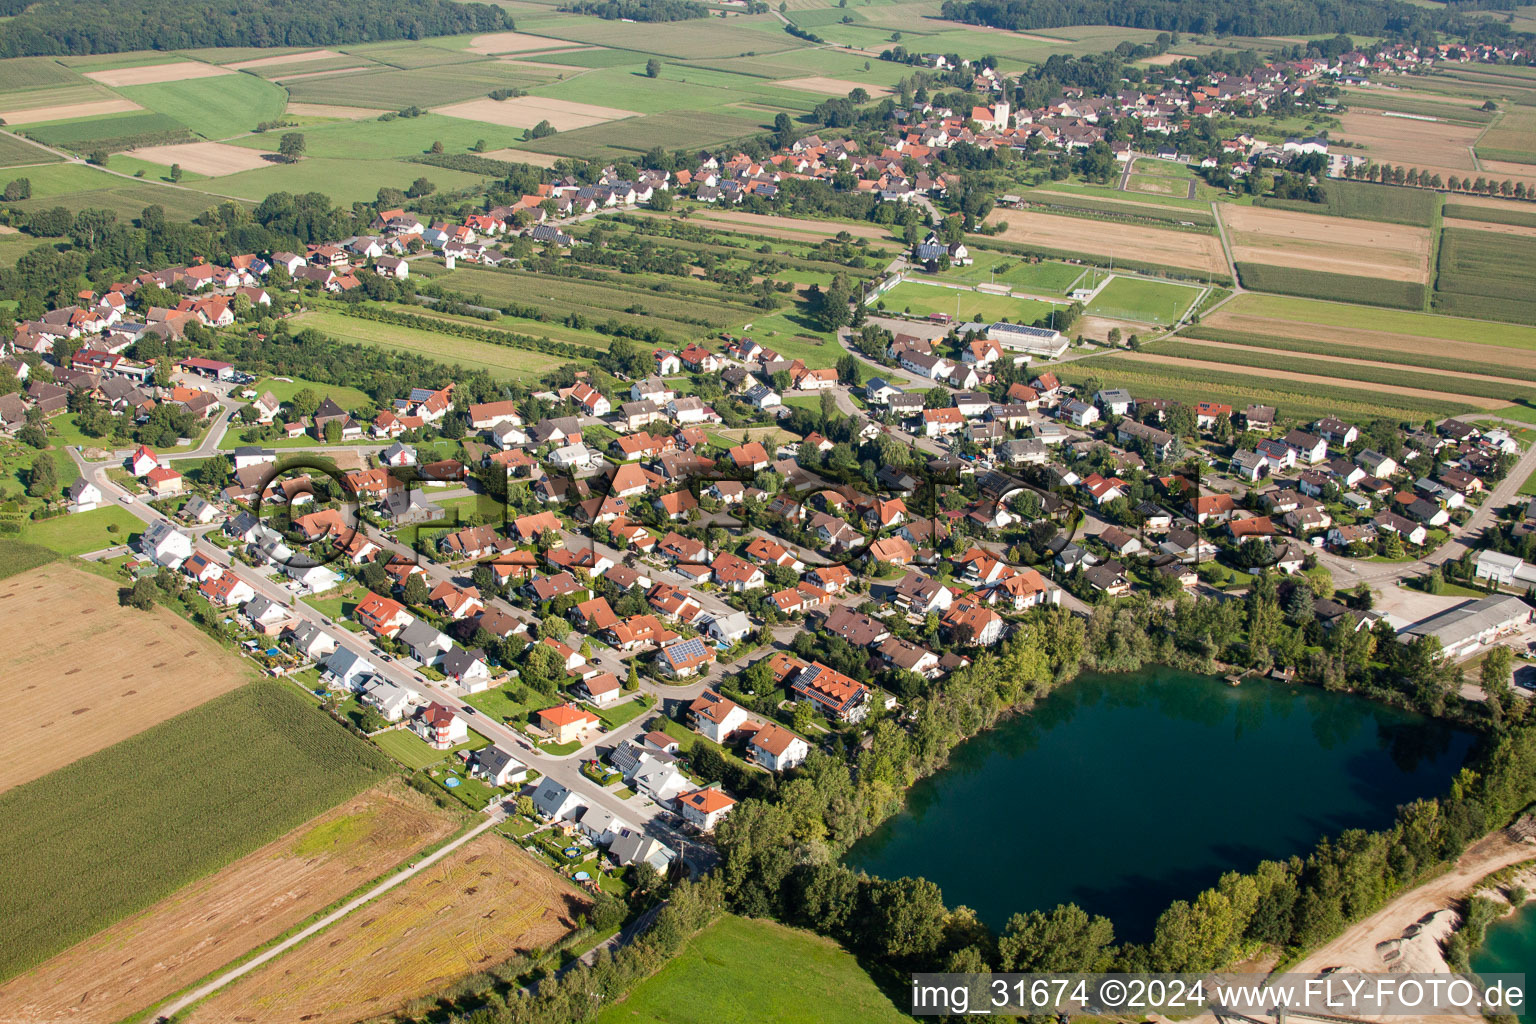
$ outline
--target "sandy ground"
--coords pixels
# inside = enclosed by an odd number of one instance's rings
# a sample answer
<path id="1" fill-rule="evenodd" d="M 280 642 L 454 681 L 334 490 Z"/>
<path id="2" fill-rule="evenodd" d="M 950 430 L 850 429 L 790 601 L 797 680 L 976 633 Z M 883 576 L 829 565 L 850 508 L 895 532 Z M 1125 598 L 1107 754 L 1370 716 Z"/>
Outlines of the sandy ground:
<path id="1" fill-rule="evenodd" d="M 0 111 L 0 116 L 8 126 L 14 126 L 59 120 L 129 112 L 142 109 L 138 104 L 126 99 L 114 99 L 27 109 Z"/>
<path id="2" fill-rule="evenodd" d="M 194 883 L 139 914 L 119 922 L 0 988 L 0 1023 L 13 1024 L 111 1024 L 155 1004 L 233 960 L 275 938 L 454 830 L 454 819 L 402 785 L 387 785 L 352 799 L 212 875 Z M 341 838 L 329 844 L 318 838 L 332 833 Z"/>
<path id="3" fill-rule="evenodd" d="M 855 88 L 863 88 L 872 96 L 890 95 L 894 91 L 887 87 L 821 76 L 810 76 L 792 79 L 777 80 L 773 84 L 798 90 L 836 96 L 845 96 Z"/>
<path id="4" fill-rule="evenodd" d="M 1091 340 L 1107 341 L 1110 330 L 1118 328 L 1121 332 L 1122 337 L 1128 337 L 1133 334 L 1149 333 L 1148 324 L 1089 315 L 1084 315 L 1077 321 L 1071 333 L 1075 336 L 1080 335 Z"/>
<path id="5" fill-rule="evenodd" d="M 1142 59 L 1136 62 L 1148 66 L 1168 66 L 1188 58 L 1183 55 L 1172 53 L 1165 53 Z"/>
<path id="6" fill-rule="evenodd" d="M 163 608 L 148 614 L 119 606 L 114 582 L 56 563 L 0 581 L 0 649 L 6 652 L 7 671 L 0 678 L 0 696 L 6 706 L 29 709 L 6 730 L 6 757 L 0 764 L 0 791 L 24 783 L 120 741 L 247 682 L 251 678 L 244 666 L 194 627 Z"/>
<path id="7" fill-rule="evenodd" d="M 1503 830 L 1477 842 L 1464 853 L 1451 870 L 1398 897 L 1381 910 L 1346 930 L 1342 935 L 1287 969 L 1293 973 L 1313 973 L 1334 965 L 1378 974 L 1388 968 L 1378 947 L 1384 943 L 1400 943 L 1386 948 L 1399 950 L 1402 958 L 1411 957 L 1410 963 L 1430 964 L 1439 960 L 1438 972 L 1446 969 L 1433 940 L 1448 931 L 1441 920 L 1422 942 L 1414 943 L 1411 952 L 1400 944 L 1409 930 L 1429 915 L 1446 911 L 1488 874 L 1536 855 L 1536 843 L 1515 841 Z"/>
<path id="8" fill-rule="evenodd" d="M 1324 341 L 1338 345 L 1420 352 L 1465 360 L 1469 366 L 1486 365 L 1506 365 L 1536 370 L 1536 351 L 1511 347 L 1462 342 L 1402 333 L 1326 326 L 1300 321 L 1218 311 L 1202 319 L 1204 326 L 1281 337 L 1287 336 Z"/>
<path id="9" fill-rule="evenodd" d="M 1533 387 L 1530 383 L 1492 374 L 1472 372 L 1437 370 L 1432 371 L 1411 367 L 1379 362 L 1365 357 L 1353 358 L 1346 352 L 1336 355 L 1320 355 L 1312 353 L 1305 353 L 1305 360 L 1345 367 L 1350 366 L 1390 367 L 1408 372 L 1433 372 L 1448 380 L 1447 393 L 1456 393 L 1455 388 L 1449 385 L 1450 380 L 1461 379 L 1508 385 L 1525 389 Z M 1230 352 L 1241 351 L 1243 347 L 1221 342 L 1209 341 L 1192 338 L 1178 337 L 1177 341 L 1184 344 Z"/>
<path id="10" fill-rule="evenodd" d="M 1215 235 L 1093 220 L 1086 218 L 1024 210 L 993 210 L 986 223 L 1006 222 L 1009 227 L 997 237 L 1009 241 L 1067 251 L 1106 256 L 1118 256 L 1150 263 L 1158 263 L 1216 273 L 1226 273 L 1228 269 L 1219 239 Z"/>
<path id="11" fill-rule="evenodd" d="M 570 931 L 588 903 L 570 884 L 496 833 L 482 835 L 378 899 L 352 913 L 296 950 L 250 973 L 185 1014 L 191 1024 L 241 1024 L 254 1020 L 266 1024 L 344 1024 L 390 1012 L 414 997 L 438 990 L 467 973 L 486 970 L 522 951 L 545 947 Z"/>
<path id="12" fill-rule="evenodd" d="M 195 61 L 176 62 L 90 72 L 84 72 L 84 76 L 110 87 L 116 87 L 163 83 L 217 76 L 236 73 L 228 68 Z"/>
<path id="13" fill-rule="evenodd" d="M 530 128 L 547 119 L 558 132 L 589 127 L 628 117 L 639 116 L 637 112 L 545 97 L 522 96 L 500 101 L 487 97 L 435 108 L 434 113 L 508 127 Z"/>
<path id="14" fill-rule="evenodd" d="M 1427 281 L 1431 233 L 1423 228 L 1281 210 L 1227 205 L 1221 212 L 1235 260 L 1339 274 L 1418 282 Z"/>
<path id="15" fill-rule="evenodd" d="M 1364 153 L 1379 162 L 1416 166 L 1427 163 L 1466 170 L 1474 170 L 1469 148 L 1481 132 L 1479 127 L 1393 116 L 1367 110 L 1346 112 L 1341 118 L 1342 127 L 1338 134 L 1341 139 L 1365 145 Z"/>
<path id="16" fill-rule="evenodd" d="M 473 38 L 467 51 L 473 53 L 487 55 L 565 48 L 570 46 L 570 41 L 550 38 L 512 31 L 480 35 Z"/>
<path id="17" fill-rule="evenodd" d="M 374 117 L 383 114 L 387 110 L 334 105 L 290 102 L 285 109 L 287 113 L 296 116 L 331 117 L 353 120 Z"/>
<path id="18" fill-rule="evenodd" d="M 546 168 L 552 168 L 558 160 L 563 158 L 555 154 L 547 154 L 510 148 L 486 152 L 478 155 L 493 159 L 524 163 L 534 166 Z"/>
<path id="19" fill-rule="evenodd" d="M 1527 202 L 1486 196 L 1459 194 L 1446 194 L 1445 199 L 1447 203 L 1476 206 L 1508 211 L 1529 211 L 1533 207 Z"/>
<path id="20" fill-rule="evenodd" d="M 320 60 L 341 56 L 339 52 L 326 49 L 320 49 L 311 51 L 273 56 L 225 64 L 224 67 L 234 70 L 240 70 Z"/>
<path id="21" fill-rule="evenodd" d="M 1470 220 L 1464 220 L 1448 216 L 1443 218 L 1444 226 L 1472 230 L 1485 231 L 1491 233 L 1513 235 L 1527 237 L 1536 237 L 1536 227 Z"/>
<path id="22" fill-rule="evenodd" d="M 164 165 L 180 164 L 183 169 L 207 176 L 214 177 L 270 166 L 264 151 L 213 142 L 201 142 L 151 147 L 127 151 L 125 155 Z"/>
<path id="23" fill-rule="evenodd" d="M 1445 400 L 1446 392 L 1351 380 L 1327 376 L 1266 369 L 1251 371 L 1258 377 L 1321 385 L 1351 387 L 1362 391 L 1439 400 Z M 1243 367 L 1222 363 L 1187 359 L 1146 352 L 1127 353 L 1127 358 L 1139 362 L 1231 373 L 1243 373 Z M 1490 399 L 1456 394 L 1456 400 L 1465 404 L 1486 409 L 1502 408 L 1510 404 L 1509 399 Z"/>

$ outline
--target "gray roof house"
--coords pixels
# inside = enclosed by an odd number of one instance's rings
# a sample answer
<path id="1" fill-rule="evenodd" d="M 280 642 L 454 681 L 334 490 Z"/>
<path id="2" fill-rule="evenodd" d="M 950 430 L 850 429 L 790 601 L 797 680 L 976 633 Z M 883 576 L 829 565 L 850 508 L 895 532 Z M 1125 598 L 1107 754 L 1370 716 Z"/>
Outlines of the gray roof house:
<path id="1" fill-rule="evenodd" d="M 545 776 L 534 793 L 532 799 L 539 814 L 546 819 L 554 821 L 573 819 L 587 806 L 579 797 L 561 784 Z"/>
<path id="2" fill-rule="evenodd" d="M 622 826 L 614 833 L 608 852 L 621 867 L 641 862 L 648 863 L 659 872 L 665 873 L 677 856 L 675 852 L 659 841 L 627 826 Z"/>

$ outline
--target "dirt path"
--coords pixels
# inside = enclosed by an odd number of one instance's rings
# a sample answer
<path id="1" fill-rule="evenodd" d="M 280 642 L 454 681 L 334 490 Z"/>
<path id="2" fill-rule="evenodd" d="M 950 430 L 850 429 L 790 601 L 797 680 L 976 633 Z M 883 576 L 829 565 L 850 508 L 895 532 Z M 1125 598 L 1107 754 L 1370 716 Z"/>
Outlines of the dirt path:
<path id="1" fill-rule="evenodd" d="M 1496 375 L 1459 371 L 1435 370 L 1392 363 L 1384 363 L 1364 358 L 1306 353 L 1306 360 L 1334 364 L 1381 367 L 1386 366 L 1407 371 L 1431 372 L 1444 377 L 1506 384 L 1528 390 L 1532 386 L 1530 382 Z M 1232 351 L 1247 347 L 1225 342 L 1211 341 L 1181 336 L 1175 339 L 1180 343 L 1216 350 Z M 1265 348 L 1258 351 L 1272 351 Z"/>
<path id="2" fill-rule="evenodd" d="M 1250 371 L 1259 377 L 1320 385 L 1351 387 L 1366 391 L 1410 397 L 1425 398 L 1444 401 L 1448 395 L 1444 392 L 1351 380 L 1343 378 L 1268 369 Z M 1128 353 L 1127 358 L 1137 362 L 1153 363 L 1158 365 L 1190 367 L 1225 373 L 1244 373 L 1244 367 L 1224 363 L 1188 359 L 1145 352 Z M 1455 395 L 1456 400 L 1476 408 L 1487 409 L 1505 408 L 1512 403 L 1507 399 L 1493 399 L 1462 395 Z"/>
<path id="3" fill-rule="evenodd" d="M 1300 962 L 1288 968 L 1288 972 L 1300 974 L 1314 973 L 1330 966 L 1355 967 L 1362 971 L 1376 973 L 1386 968 L 1377 950 L 1377 944 L 1399 939 L 1408 928 L 1431 913 L 1448 908 L 1485 876 L 1504 867 L 1536 856 L 1536 843 L 1511 839 L 1506 829 L 1478 841 L 1464 853 L 1451 870 L 1400 896 L 1378 912 L 1352 926 L 1336 939 L 1316 950 Z"/>

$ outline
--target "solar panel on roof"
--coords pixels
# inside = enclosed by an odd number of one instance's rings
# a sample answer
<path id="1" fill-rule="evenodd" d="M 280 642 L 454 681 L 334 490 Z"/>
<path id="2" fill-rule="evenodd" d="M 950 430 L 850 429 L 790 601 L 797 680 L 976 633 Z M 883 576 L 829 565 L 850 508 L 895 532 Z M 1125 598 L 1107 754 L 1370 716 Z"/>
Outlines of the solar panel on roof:
<path id="1" fill-rule="evenodd" d="M 667 648 L 667 657 L 675 663 L 684 662 L 703 657 L 705 653 L 705 644 L 700 638 L 690 638 Z"/>

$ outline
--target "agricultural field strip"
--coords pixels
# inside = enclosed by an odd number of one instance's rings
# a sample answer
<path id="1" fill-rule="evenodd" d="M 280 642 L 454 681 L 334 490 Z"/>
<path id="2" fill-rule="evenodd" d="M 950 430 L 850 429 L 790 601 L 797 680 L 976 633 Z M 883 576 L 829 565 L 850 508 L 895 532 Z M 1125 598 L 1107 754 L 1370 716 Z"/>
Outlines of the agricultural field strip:
<path id="1" fill-rule="evenodd" d="M 1133 362 L 1190 367 L 1203 370 L 1230 371 L 1233 364 L 1222 362 L 1146 352 L 1138 352 L 1122 357 Z M 1356 377 L 1350 380 L 1357 385 L 1359 390 L 1379 391 L 1385 394 L 1428 400 L 1437 400 L 1447 392 L 1443 389 L 1432 387 L 1411 387 L 1399 385 L 1376 383 Z M 1291 381 L 1299 383 L 1330 383 L 1339 379 L 1326 375 L 1271 368 L 1262 370 L 1264 379 Z M 1464 399 L 1464 404 L 1478 408 L 1493 409 L 1510 404 L 1509 397 L 1482 397 L 1456 392 L 1457 397 Z"/>
<path id="2" fill-rule="evenodd" d="M 1365 359 L 1310 353 L 1304 361 L 1278 351 L 1257 351 L 1253 348 L 1197 339 L 1166 339 L 1145 347 L 1143 351 L 1207 363 L 1221 363 L 1247 369 L 1296 372 L 1370 384 L 1398 385 L 1424 391 L 1487 398 L 1502 398 L 1509 402 L 1522 398 L 1536 397 L 1536 387 L 1529 383 L 1522 384 L 1510 378 L 1452 371 L 1424 373 L 1405 370 L 1399 365 L 1378 363 Z"/>
<path id="3" fill-rule="evenodd" d="M 1174 337 L 1214 344 L 1292 352 L 1372 364 L 1407 366 L 1510 382 L 1517 387 L 1523 382 L 1536 383 L 1536 357 L 1525 367 L 1513 366 L 1508 360 L 1511 350 L 1464 343 L 1440 342 L 1435 346 L 1439 355 L 1410 349 L 1378 347 L 1369 339 L 1358 340 L 1330 332 L 1328 341 L 1299 339 L 1295 335 L 1277 336 L 1213 326 L 1225 322 L 1219 312 L 1201 324 L 1184 328 Z M 1479 367 L 1482 372 L 1468 372 L 1468 367 Z"/>
<path id="4" fill-rule="evenodd" d="M 1469 342 L 1536 350 L 1536 328 L 1412 311 L 1391 311 L 1331 301 L 1294 297 L 1248 294 L 1237 296 L 1220 311 L 1220 315 L 1239 314 L 1281 321 L 1294 321 L 1309 328 L 1334 327 L 1417 336 L 1432 345 L 1435 339 Z"/>
<path id="5" fill-rule="evenodd" d="M 403 785 L 388 784 L 368 791 L 310 821 L 212 875 L 191 884 L 139 914 L 119 922 L 0 988 L 0 1002 L 36 1024 L 110 1024 L 147 1008 L 275 938 L 423 848 L 444 839 L 453 831 L 455 820 Z"/>

